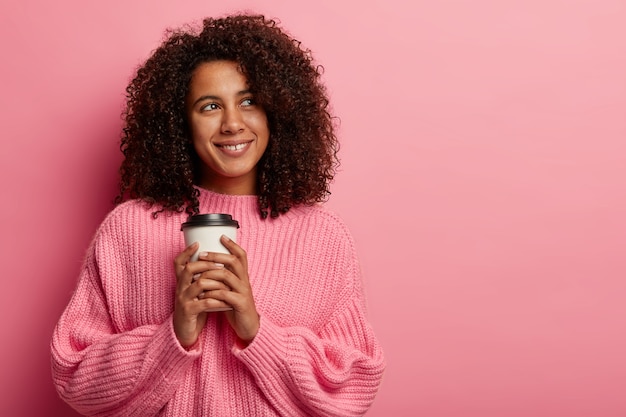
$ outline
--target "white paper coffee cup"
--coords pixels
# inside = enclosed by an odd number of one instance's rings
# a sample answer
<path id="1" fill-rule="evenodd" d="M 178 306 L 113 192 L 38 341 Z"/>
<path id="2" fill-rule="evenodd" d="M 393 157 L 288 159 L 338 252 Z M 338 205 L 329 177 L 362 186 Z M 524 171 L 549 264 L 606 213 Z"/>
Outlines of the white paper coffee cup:
<path id="1" fill-rule="evenodd" d="M 223 234 L 232 240 L 236 242 L 236 236 L 239 225 L 237 221 L 233 219 L 231 215 L 219 213 L 212 213 L 190 216 L 187 222 L 180 225 L 184 235 L 185 245 L 188 246 L 195 242 L 199 242 L 199 248 L 191 257 L 192 262 L 197 261 L 199 252 L 205 252 L 230 253 L 221 243 L 220 239 Z M 209 310 L 214 312 L 232 310 L 231 306 L 222 308 L 216 308 Z"/>
<path id="2" fill-rule="evenodd" d="M 206 252 L 229 253 L 229 251 L 224 247 L 220 241 L 220 236 L 225 235 L 236 243 L 237 233 L 239 226 L 238 222 L 232 218 L 231 214 L 215 213 L 210 214 L 200 214 L 189 217 L 188 221 L 182 224 L 181 229 L 184 235 L 185 245 L 188 246 L 195 242 L 199 242 L 199 248 L 192 256 L 191 261 L 197 261 L 199 252 Z"/>

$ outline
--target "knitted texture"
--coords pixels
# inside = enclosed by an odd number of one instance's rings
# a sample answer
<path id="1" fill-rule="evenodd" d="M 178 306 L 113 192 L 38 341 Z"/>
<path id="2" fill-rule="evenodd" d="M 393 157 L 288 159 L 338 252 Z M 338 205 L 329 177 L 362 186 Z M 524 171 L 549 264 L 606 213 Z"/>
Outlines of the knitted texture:
<path id="1" fill-rule="evenodd" d="M 295 207 L 279 218 L 260 220 L 256 196 L 231 196 L 218 194 L 200 189 L 200 213 L 229 213 L 240 223 L 236 242 L 247 251 L 250 280 L 257 309 L 261 317 L 259 330 L 254 340 L 244 350 L 238 347 L 235 335 L 222 313 L 211 313 L 197 344 L 188 351 L 182 348 L 174 334 L 172 318 L 176 279 L 172 261 L 185 247 L 180 225 L 187 219 L 184 213 L 162 213 L 154 220 L 151 208 L 141 201 L 130 201 L 116 207 L 102 223 L 88 249 L 75 293 L 55 328 L 51 344 L 53 381 L 61 397 L 82 414 L 90 416 L 342 416 L 364 415 L 375 398 L 385 366 L 382 350 L 366 319 L 360 272 L 352 238 L 341 220 L 320 205 Z"/>

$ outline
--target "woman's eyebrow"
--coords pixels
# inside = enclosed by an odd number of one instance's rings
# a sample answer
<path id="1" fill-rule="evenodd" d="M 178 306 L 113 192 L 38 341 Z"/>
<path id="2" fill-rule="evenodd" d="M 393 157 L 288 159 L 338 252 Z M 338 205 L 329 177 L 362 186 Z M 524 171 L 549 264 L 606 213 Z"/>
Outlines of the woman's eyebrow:
<path id="1" fill-rule="evenodd" d="M 194 101 L 193 105 L 195 106 L 197 104 L 202 101 L 209 100 L 221 100 L 221 98 L 217 96 L 213 95 L 203 95 Z M 249 94 L 250 94 L 250 89 L 245 89 L 247 90 L 242 90 L 236 93 L 237 96 L 243 96 Z"/>
<path id="2" fill-rule="evenodd" d="M 193 105 L 195 106 L 197 104 L 202 101 L 209 100 L 219 100 L 221 99 L 217 96 L 211 95 L 203 95 L 194 101 Z"/>

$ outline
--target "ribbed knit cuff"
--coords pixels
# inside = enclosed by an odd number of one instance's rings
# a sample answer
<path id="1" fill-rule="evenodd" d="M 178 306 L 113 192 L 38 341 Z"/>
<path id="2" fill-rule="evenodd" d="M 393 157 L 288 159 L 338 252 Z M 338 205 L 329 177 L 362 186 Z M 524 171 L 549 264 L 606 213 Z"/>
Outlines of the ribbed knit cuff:
<path id="1" fill-rule="evenodd" d="M 259 329 L 255 337 L 248 346 L 242 349 L 235 344 L 232 349 L 233 354 L 247 366 L 254 374 L 263 379 L 267 378 L 269 375 L 276 374 L 277 369 L 285 369 L 284 362 L 287 357 L 287 336 L 282 328 L 261 317 Z"/>
<path id="2" fill-rule="evenodd" d="M 201 354 L 200 344 L 198 342 L 188 350 L 182 347 L 176 337 L 173 326 L 173 318 L 170 316 L 159 328 L 154 336 L 153 342 L 148 348 L 147 357 L 152 358 L 166 381 L 175 381 L 183 377 L 189 367 Z"/>

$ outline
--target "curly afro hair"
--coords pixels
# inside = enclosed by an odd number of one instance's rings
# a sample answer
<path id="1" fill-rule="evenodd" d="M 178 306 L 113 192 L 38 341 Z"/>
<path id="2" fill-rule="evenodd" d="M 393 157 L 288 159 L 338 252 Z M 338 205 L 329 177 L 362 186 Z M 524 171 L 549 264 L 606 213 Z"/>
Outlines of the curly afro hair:
<path id="1" fill-rule="evenodd" d="M 165 211 L 184 211 L 193 215 L 199 212 L 198 191 L 193 185 L 199 183 L 200 162 L 192 143 L 185 111 L 185 101 L 193 72 L 201 63 L 219 60 L 229 60 L 239 64 L 257 101 L 267 113 L 270 132 L 269 144 L 257 167 L 257 191 L 260 217 L 277 217 L 294 206 L 324 201 L 330 193 L 329 186 L 338 165 L 337 153 L 339 146 L 325 88 L 320 80 L 322 67 L 314 63 L 311 52 L 281 29 L 276 22 L 259 15 L 235 15 L 217 19 L 207 17 L 200 28 L 169 31 L 166 40 L 139 69 L 127 88 L 127 106 L 123 114 L 125 121 L 120 148 L 124 156 L 120 169 L 121 181 L 116 204 L 133 197 L 161 207 L 152 215 Z"/>

